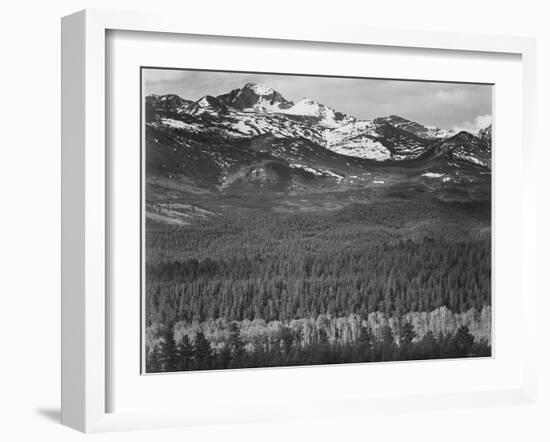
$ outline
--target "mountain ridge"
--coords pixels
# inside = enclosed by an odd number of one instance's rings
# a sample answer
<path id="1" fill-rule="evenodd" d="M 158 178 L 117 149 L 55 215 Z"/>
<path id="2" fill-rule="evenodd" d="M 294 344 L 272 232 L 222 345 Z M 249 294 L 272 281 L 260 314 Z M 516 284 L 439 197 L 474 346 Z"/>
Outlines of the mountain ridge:
<path id="1" fill-rule="evenodd" d="M 455 135 L 452 131 L 424 125 L 394 114 L 369 120 L 361 120 L 337 111 L 310 98 L 304 98 L 297 103 L 288 100 L 276 90 L 268 86 L 254 83 L 247 83 L 243 87 L 234 89 L 228 93 L 219 95 L 215 97 L 207 95 L 194 102 L 178 97 L 182 105 L 172 110 L 179 114 L 188 112 L 192 115 L 200 115 L 219 116 L 233 111 L 233 119 L 235 124 L 227 134 L 237 136 L 251 136 L 269 132 L 283 136 L 309 138 L 330 149 L 334 147 L 337 152 L 352 156 L 382 160 L 392 158 L 392 146 L 385 145 L 384 134 L 378 133 L 377 128 L 383 132 L 386 124 L 409 133 L 421 140 L 435 141 Z M 175 93 L 164 96 L 150 95 L 145 100 L 157 103 L 164 101 L 177 102 Z M 292 123 L 299 129 L 293 133 L 284 117 L 297 120 Z M 481 130 L 478 135 L 490 144 L 490 138 Z M 412 153 L 419 154 L 419 144 L 415 141 L 416 149 L 409 149 Z M 304 124 L 310 128 L 317 126 L 316 130 L 303 130 Z M 362 134 L 358 133 L 357 127 L 366 127 Z M 206 100 L 210 101 L 209 106 L 199 105 Z M 405 151 L 411 147 L 402 145 L 400 150 Z M 167 106 L 162 106 L 158 109 L 167 110 Z M 405 158 L 393 155 L 396 160 Z M 269 119 L 271 114 L 271 121 L 257 121 Z M 279 116 L 279 125 L 275 120 Z M 248 115 L 237 115 L 241 112 Z"/>
<path id="2" fill-rule="evenodd" d="M 343 188 L 384 188 L 398 184 L 397 178 L 417 184 L 407 185 L 405 194 L 423 188 L 447 198 L 468 198 L 461 189 L 449 192 L 453 185 L 475 188 L 485 182 L 491 171 L 491 153 L 490 126 L 477 134 L 462 132 L 450 135 L 442 129 L 428 127 L 396 115 L 368 120 L 360 120 L 337 111 L 314 100 L 305 98 L 296 103 L 286 99 L 277 91 L 267 86 L 250 83 L 219 96 L 206 95 L 194 101 L 182 98 L 174 94 L 150 95 L 145 98 L 146 112 L 147 155 L 152 158 L 149 169 L 155 181 L 170 186 L 189 180 L 200 188 L 227 193 L 236 192 L 315 192 Z M 394 194 L 401 195 L 404 191 L 400 190 Z"/>

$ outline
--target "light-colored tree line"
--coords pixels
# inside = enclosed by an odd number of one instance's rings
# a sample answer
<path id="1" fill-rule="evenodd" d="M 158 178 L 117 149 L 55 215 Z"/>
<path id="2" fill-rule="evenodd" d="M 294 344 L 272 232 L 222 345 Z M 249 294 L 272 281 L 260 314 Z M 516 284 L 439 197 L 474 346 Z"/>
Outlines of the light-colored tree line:
<path id="1" fill-rule="evenodd" d="M 384 327 L 389 325 L 397 342 L 404 323 L 411 323 L 418 341 L 429 332 L 437 336 L 441 334 L 453 334 L 460 326 L 466 326 L 477 342 L 484 341 L 491 345 L 491 322 L 492 314 L 490 306 L 484 306 L 480 312 L 473 309 L 460 313 L 454 313 L 444 306 L 429 312 L 409 312 L 399 317 L 394 315 L 389 317 L 384 312 L 371 312 L 364 319 L 355 313 L 345 317 L 334 317 L 324 314 L 314 318 L 303 318 L 286 321 L 266 321 L 261 319 L 245 320 L 236 322 L 240 330 L 240 334 L 247 348 L 252 349 L 258 346 L 267 346 L 280 342 L 291 331 L 294 342 L 305 345 L 318 341 L 321 333 L 333 344 L 344 344 L 357 341 L 365 327 L 377 338 L 381 338 Z M 193 340 L 197 332 L 201 331 L 214 348 L 222 348 L 229 339 L 230 333 L 230 325 L 236 321 L 228 321 L 220 319 L 197 322 L 180 321 L 173 325 L 174 340 L 179 343 L 184 335 Z M 161 341 L 167 327 L 163 324 L 156 323 L 146 328 L 146 345 L 148 352 Z"/>

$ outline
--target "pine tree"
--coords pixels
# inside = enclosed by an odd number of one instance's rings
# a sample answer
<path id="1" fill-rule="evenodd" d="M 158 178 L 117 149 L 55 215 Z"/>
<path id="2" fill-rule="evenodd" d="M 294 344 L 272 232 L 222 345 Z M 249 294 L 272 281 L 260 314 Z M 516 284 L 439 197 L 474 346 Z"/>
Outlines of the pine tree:
<path id="1" fill-rule="evenodd" d="M 419 348 L 420 357 L 429 359 L 438 358 L 440 355 L 440 344 L 434 335 L 432 331 L 428 331 L 422 338 L 418 344 Z"/>
<path id="2" fill-rule="evenodd" d="M 318 343 L 322 345 L 324 345 L 328 344 L 328 337 L 327 333 L 324 328 L 319 328 L 318 331 Z"/>
<path id="3" fill-rule="evenodd" d="M 159 357 L 159 353 L 156 344 L 150 352 L 146 359 L 146 372 L 149 373 L 156 373 L 162 371 L 161 363 Z"/>
<path id="4" fill-rule="evenodd" d="M 390 317 L 393 309 L 393 298 L 395 294 L 395 285 L 396 287 L 393 268 L 389 274 L 386 283 L 384 299 L 384 310 L 388 318 Z"/>
<path id="5" fill-rule="evenodd" d="M 193 365 L 193 358 L 194 354 L 193 350 L 193 346 L 187 334 L 183 336 L 178 346 L 178 354 L 179 358 L 178 363 L 178 370 L 190 370 Z"/>
<path id="6" fill-rule="evenodd" d="M 359 361 L 364 362 L 368 361 L 370 358 L 371 346 L 374 340 L 373 336 L 368 325 L 366 326 L 362 325 L 360 328 L 360 332 L 357 341 L 358 353 L 357 357 Z"/>
<path id="7" fill-rule="evenodd" d="M 210 344 L 202 332 L 200 330 L 196 332 L 194 342 L 193 348 L 194 358 L 194 368 L 200 370 L 209 369 L 211 368 L 213 356 L 212 351 Z"/>
<path id="8" fill-rule="evenodd" d="M 244 342 L 243 341 L 240 334 L 240 328 L 236 322 L 231 322 L 229 329 L 229 347 L 232 356 L 231 363 L 228 365 L 232 368 L 238 367 L 242 365 L 245 354 Z"/>
<path id="9" fill-rule="evenodd" d="M 392 329 L 389 325 L 387 325 L 382 328 L 381 347 L 381 361 L 387 361 L 394 360 L 396 347 L 395 341 Z"/>
<path id="10" fill-rule="evenodd" d="M 216 357 L 216 368 L 220 368 L 223 369 L 229 368 L 232 358 L 231 351 L 228 344 L 226 344 L 217 352 Z"/>
<path id="11" fill-rule="evenodd" d="M 400 355 L 399 359 L 408 359 L 412 358 L 413 341 L 416 337 L 416 333 L 413 326 L 410 322 L 406 321 L 401 325 L 399 337 L 400 338 L 399 347 L 399 351 Z"/>
<path id="12" fill-rule="evenodd" d="M 294 337 L 292 330 L 288 327 L 284 326 L 281 332 L 281 339 L 284 353 L 287 357 L 289 355 L 293 345 Z"/>
<path id="13" fill-rule="evenodd" d="M 159 359 L 162 367 L 162 371 L 169 372 L 178 370 L 178 365 L 179 357 L 178 350 L 173 334 L 173 328 L 169 327 L 165 332 L 162 340 L 159 345 Z"/>
<path id="14" fill-rule="evenodd" d="M 474 342 L 474 336 L 470 334 L 467 326 L 460 326 L 457 330 L 453 336 L 450 343 L 451 349 L 451 356 L 456 357 L 466 357 L 470 355 Z"/>

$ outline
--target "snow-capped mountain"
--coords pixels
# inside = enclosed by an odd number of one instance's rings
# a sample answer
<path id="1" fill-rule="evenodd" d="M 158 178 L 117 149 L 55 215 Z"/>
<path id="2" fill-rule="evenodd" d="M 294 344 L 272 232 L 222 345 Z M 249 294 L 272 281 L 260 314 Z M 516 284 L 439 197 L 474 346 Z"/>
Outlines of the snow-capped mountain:
<path id="1" fill-rule="evenodd" d="M 329 107 L 309 98 L 304 98 L 297 103 L 295 103 L 283 97 L 279 92 L 268 86 L 260 84 L 246 83 L 243 87 L 217 97 L 220 102 L 236 110 L 247 112 L 262 113 L 275 113 L 309 117 L 313 117 L 317 119 L 317 124 L 329 128 L 335 127 L 356 120 Z"/>
<path id="2" fill-rule="evenodd" d="M 222 103 L 237 110 L 251 112 L 281 112 L 293 106 L 292 102 L 285 99 L 281 94 L 270 87 L 265 85 L 251 83 L 247 83 L 241 88 L 235 89 L 226 94 L 219 95 L 217 98 Z"/>
<path id="3" fill-rule="evenodd" d="M 372 163 L 389 164 L 424 160 L 434 155 L 434 146 L 438 145 L 438 153 L 453 151 L 447 156 L 449 161 L 456 164 L 468 162 L 476 166 L 490 167 L 490 127 L 480 132 L 480 136 L 457 134 L 438 128 L 428 127 L 395 115 L 367 120 L 360 120 L 337 111 L 312 99 L 306 98 L 294 103 L 269 86 L 247 83 L 243 87 L 215 97 L 207 95 L 194 102 L 174 95 L 151 95 L 146 98 L 147 111 L 146 116 L 147 124 L 156 131 L 177 130 L 176 136 L 181 140 L 185 133 L 203 137 L 212 136 L 226 138 L 228 145 L 242 144 L 241 140 L 250 140 L 250 145 L 254 146 L 258 137 L 270 136 L 272 145 L 277 144 L 272 140 L 283 139 L 290 141 L 282 144 L 288 149 L 299 149 L 306 140 L 343 158 L 365 160 Z M 221 163 L 230 161 L 224 158 Z"/>

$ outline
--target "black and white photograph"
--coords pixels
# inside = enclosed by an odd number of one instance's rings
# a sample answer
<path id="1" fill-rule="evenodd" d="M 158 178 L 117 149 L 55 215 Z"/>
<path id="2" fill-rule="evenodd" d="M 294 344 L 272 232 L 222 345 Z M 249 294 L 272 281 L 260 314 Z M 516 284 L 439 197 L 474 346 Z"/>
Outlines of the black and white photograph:
<path id="1" fill-rule="evenodd" d="M 492 357 L 492 154 L 493 84 L 339 77 L 141 67 L 142 190 L 142 373 L 151 373 L 485 357 Z"/>
<path id="2" fill-rule="evenodd" d="M 548 282 L 550 239 L 549 145 L 550 97 L 550 31 L 545 2 L 527 0 L 514 6 L 496 0 L 360 2 L 217 0 L 197 2 L 115 0 L 55 1 L 22 0 L 3 4 L 2 135 L 2 305 L 1 442 L 151 442 L 152 438 L 207 442 L 311 442 L 357 441 L 412 442 L 550 442 L 550 332 Z"/>

